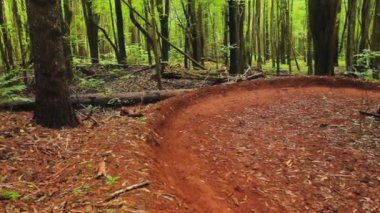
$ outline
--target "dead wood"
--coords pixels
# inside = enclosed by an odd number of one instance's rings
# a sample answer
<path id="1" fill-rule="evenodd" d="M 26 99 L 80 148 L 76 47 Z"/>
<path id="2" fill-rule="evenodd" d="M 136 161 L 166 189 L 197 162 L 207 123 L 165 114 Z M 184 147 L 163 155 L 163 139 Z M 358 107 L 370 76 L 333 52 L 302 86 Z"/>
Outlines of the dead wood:
<path id="1" fill-rule="evenodd" d="M 376 117 L 374 118 L 380 119 L 380 112 L 373 112 L 375 113 L 368 112 L 360 111 L 360 114 L 367 116 Z"/>
<path id="2" fill-rule="evenodd" d="M 140 92 L 120 93 L 102 94 L 104 93 L 87 94 L 79 95 L 71 97 L 71 101 L 75 108 L 81 108 L 85 105 L 99 105 L 109 107 L 134 106 L 132 105 L 153 103 L 193 90 L 189 89 L 182 89 L 178 90 L 163 90 Z M 16 102 L 0 104 L 0 109 L 21 110 L 32 110 L 34 107 L 34 97 L 31 102 Z"/>
<path id="3" fill-rule="evenodd" d="M 146 180 L 142 182 L 137 184 L 131 185 L 127 187 L 116 191 L 107 197 L 103 202 L 108 202 L 114 199 L 127 192 L 144 187 L 148 186 L 150 184 L 148 180 L 147 182 Z"/>
<path id="4" fill-rule="evenodd" d="M 135 74 L 141 72 L 143 72 L 149 70 L 150 70 L 156 67 L 155 63 L 154 65 L 148 66 L 132 72 Z"/>

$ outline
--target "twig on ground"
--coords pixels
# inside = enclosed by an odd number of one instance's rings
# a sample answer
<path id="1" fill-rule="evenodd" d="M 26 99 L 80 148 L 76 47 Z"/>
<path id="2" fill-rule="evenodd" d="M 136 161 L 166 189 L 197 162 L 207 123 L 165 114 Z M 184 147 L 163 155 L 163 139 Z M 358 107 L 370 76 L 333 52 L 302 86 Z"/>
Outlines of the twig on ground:
<path id="1" fill-rule="evenodd" d="M 137 184 L 131 185 L 127 187 L 116 191 L 107 197 L 103 202 L 108 202 L 127 192 L 144 187 L 148 186 L 150 184 L 149 181 L 145 180 L 142 182 Z"/>
<path id="2" fill-rule="evenodd" d="M 360 114 L 367 116 L 370 116 L 380 119 L 380 113 L 376 112 L 378 113 L 372 113 L 368 112 L 360 111 Z"/>

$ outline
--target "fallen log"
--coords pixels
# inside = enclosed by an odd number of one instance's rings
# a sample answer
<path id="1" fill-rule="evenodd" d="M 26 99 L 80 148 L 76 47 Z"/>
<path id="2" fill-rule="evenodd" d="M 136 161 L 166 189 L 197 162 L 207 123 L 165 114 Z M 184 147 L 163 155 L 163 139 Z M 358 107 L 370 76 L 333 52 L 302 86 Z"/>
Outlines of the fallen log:
<path id="1" fill-rule="evenodd" d="M 85 105 L 103 106 L 112 107 L 131 106 L 140 104 L 144 104 L 155 103 L 160 101 L 192 90 L 190 89 L 181 89 L 179 90 L 162 90 L 141 92 L 119 93 L 113 93 L 107 94 L 99 93 L 91 94 L 75 95 L 71 96 L 71 101 L 75 108 L 81 108 Z M 34 98 L 32 98 L 30 102 L 22 101 L 24 102 L 16 102 L 0 104 L 0 110 L 32 110 L 34 107 Z"/>
<path id="2" fill-rule="evenodd" d="M 213 84 L 219 84 L 228 82 L 232 79 L 236 79 L 234 80 L 238 82 L 240 81 L 251 80 L 262 78 L 265 78 L 265 74 L 260 72 L 261 73 L 255 73 L 251 75 L 245 76 L 239 76 L 235 77 L 231 76 L 223 76 L 219 77 L 215 75 L 211 75 L 207 73 L 200 73 L 199 75 L 195 75 L 190 73 L 184 72 L 183 73 L 177 72 L 166 72 L 161 75 L 165 79 L 183 79 L 198 80 L 202 80 L 211 82 Z"/>

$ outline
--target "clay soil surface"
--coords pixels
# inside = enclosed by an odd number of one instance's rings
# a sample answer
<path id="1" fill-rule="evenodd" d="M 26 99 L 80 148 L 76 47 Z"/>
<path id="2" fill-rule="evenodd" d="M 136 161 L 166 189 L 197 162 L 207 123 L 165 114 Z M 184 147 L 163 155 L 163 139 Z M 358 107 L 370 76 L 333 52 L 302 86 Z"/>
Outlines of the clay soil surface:
<path id="1" fill-rule="evenodd" d="M 380 87 L 350 80 L 295 78 L 288 79 L 262 80 L 207 88 L 170 99 L 159 104 L 137 109 L 149 119 L 147 124 L 144 118 L 135 119 L 120 115 L 120 111 L 108 110 L 96 112 L 93 117 L 97 122 L 97 126 L 90 120 L 83 122 L 79 129 L 55 131 L 36 126 L 31 122 L 32 114 L 28 112 L 0 112 L 0 193 L 5 191 L 22 196 L 17 199 L 0 201 L 0 212 L 225 212 L 380 212 L 380 122 L 374 118 L 360 115 L 359 111 L 376 111 L 380 106 Z M 145 180 L 150 181 L 150 186 L 128 192 L 105 203 L 105 199 L 114 192 Z M 106 165 L 108 178 L 95 178 L 101 164 Z"/>
<path id="2" fill-rule="evenodd" d="M 160 148 L 156 150 L 158 165 L 154 174 L 181 199 L 181 206 L 175 211 L 188 212 L 356 212 L 380 212 L 380 123 L 373 118 L 360 116 L 359 111 L 374 110 L 380 107 L 380 90 L 369 90 L 368 86 L 337 80 L 288 79 L 254 83 L 244 83 L 239 85 L 209 89 L 182 97 L 175 98 L 159 107 L 165 118 L 157 116 L 156 127 L 162 136 Z"/>

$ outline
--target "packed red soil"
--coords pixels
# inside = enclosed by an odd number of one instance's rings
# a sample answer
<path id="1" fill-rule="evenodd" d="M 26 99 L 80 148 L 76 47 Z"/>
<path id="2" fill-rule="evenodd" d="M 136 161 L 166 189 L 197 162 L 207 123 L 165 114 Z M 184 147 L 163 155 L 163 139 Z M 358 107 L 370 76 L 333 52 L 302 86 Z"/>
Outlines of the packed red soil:
<path id="1" fill-rule="evenodd" d="M 145 109 L 139 107 L 135 109 L 148 116 L 148 124 L 142 119 L 134 119 L 120 115 L 120 111 L 108 110 L 95 113 L 92 120 L 84 121 L 80 128 L 56 131 L 39 127 L 32 123 L 32 112 L 0 112 L 0 199 L 2 190 L 16 192 L 22 196 L 18 199 L 0 201 L 0 212 L 225 212 L 380 212 L 380 122 L 372 117 L 360 115 L 359 111 L 376 111 L 380 106 L 380 86 L 357 81 L 329 78 L 288 78 L 286 79 L 262 80 L 207 88 L 176 97 Z M 110 201 L 104 201 L 111 193 L 145 180 L 151 181 L 149 186 L 124 193 Z M 110 182 L 105 178 L 96 178 L 98 166 L 104 164 L 107 174 L 118 179 Z"/>
<path id="2" fill-rule="evenodd" d="M 160 134 L 160 145 L 155 151 L 157 157 L 155 169 L 152 173 L 156 178 L 156 185 L 163 185 L 175 195 L 178 208 L 157 204 L 155 209 L 164 212 L 351 212 L 380 212 L 380 122 L 370 117 L 361 116 L 358 111 L 377 110 L 380 106 L 380 87 L 376 85 L 366 85 L 359 82 L 337 79 L 313 79 L 297 78 L 295 79 L 282 79 L 251 82 L 230 86 L 222 86 L 206 89 L 180 97 L 174 98 L 159 106 L 152 122 L 156 132 Z"/>

